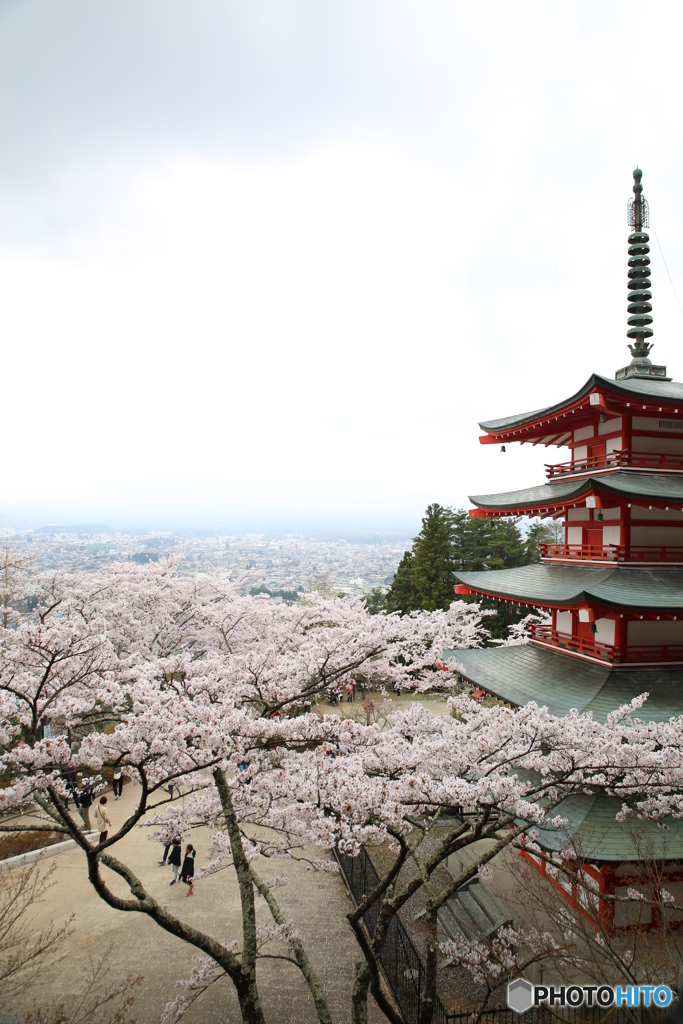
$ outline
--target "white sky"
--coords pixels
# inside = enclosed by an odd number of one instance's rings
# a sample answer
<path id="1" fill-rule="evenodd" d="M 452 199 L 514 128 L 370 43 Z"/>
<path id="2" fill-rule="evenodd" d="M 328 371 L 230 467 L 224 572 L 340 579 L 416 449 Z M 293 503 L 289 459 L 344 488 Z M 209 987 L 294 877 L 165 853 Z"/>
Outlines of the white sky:
<path id="1" fill-rule="evenodd" d="M 637 161 L 669 270 L 683 302 L 683 135 L 680 129 L 683 9 L 677 3 L 437 3 L 223 0 L 61 0 L 0 0 L 0 331 L 4 438 L 0 498 L 0 522 L 86 519 L 286 526 L 309 521 L 413 530 L 429 501 L 463 505 L 468 495 L 540 482 L 550 450 L 480 447 L 477 420 L 535 408 L 573 393 L 594 370 L 610 376 L 629 359 L 626 346 L 626 206 Z M 653 236 L 655 358 L 682 379 L 683 320 Z"/>

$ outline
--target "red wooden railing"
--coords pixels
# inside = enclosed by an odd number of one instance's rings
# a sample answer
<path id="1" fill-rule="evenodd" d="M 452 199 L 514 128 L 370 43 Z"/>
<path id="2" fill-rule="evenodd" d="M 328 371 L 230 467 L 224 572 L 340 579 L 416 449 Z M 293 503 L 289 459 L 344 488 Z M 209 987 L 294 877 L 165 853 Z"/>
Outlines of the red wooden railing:
<path id="1" fill-rule="evenodd" d="M 615 469 L 626 467 L 669 472 L 683 472 L 683 455 L 673 454 L 643 453 L 635 453 L 628 450 L 624 450 L 558 464 L 546 464 L 546 477 L 550 479 L 596 470 Z"/>
<path id="2" fill-rule="evenodd" d="M 657 546 L 638 546 L 557 544 L 540 544 L 541 558 L 550 559 L 620 562 L 683 562 L 683 546 L 676 547 L 672 546 L 665 547 Z"/>
<path id="3" fill-rule="evenodd" d="M 529 637 L 535 641 L 577 654 L 599 659 L 608 663 L 623 662 L 633 663 L 666 662 L 683 661 L 683 645 L 621 646 L 612 646 L 604 644 L 592 638 L 585 638 L 559 633 L 549 625 L 536 625 L 528 626 Z"/>
<path id="4" fill-rule="evenodd" d="M 624 561 L 625 549 L 617 545 L 560 544 L 540 544 L 541 558 L 611 561 Z"/>
<path id="5" fill-rule="evenodd" d="M 536 625 L 528 626 L 529 635 L 533 640 L 575 653 L 599 658 L 607 662 L 613 661 L 614 647 L 600 643 L 592 638 L 586 639 L 559 633 L 549 625 Z"/>

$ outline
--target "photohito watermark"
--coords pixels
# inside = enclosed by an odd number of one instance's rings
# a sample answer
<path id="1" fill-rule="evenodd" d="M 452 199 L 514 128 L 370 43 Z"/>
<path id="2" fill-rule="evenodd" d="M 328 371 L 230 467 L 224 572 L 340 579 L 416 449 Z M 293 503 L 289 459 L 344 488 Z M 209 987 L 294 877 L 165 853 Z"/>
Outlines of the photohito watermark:
<path id="1" fill-rule="evenodd" d="M 530 1009 L 543 1005 L 554 1007 L 568 1007 L 572 1008 L 597 1006 L 605 1009 L 615 1006 L 668 1008 L 672 1002 L 675 994 L 668 985 L 586 986 L 572 985 L 551 986 L 534 985 L 523 979 L 517 979 L 508 985 L 508 1007 L 517 1013 L 524 1013 Z"/>

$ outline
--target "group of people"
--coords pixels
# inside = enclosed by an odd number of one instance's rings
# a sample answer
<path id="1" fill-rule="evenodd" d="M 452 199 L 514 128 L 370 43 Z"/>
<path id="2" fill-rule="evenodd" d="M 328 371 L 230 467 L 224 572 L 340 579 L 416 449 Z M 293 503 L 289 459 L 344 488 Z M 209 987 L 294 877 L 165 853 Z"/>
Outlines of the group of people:
<path id="1" fill-rule="evenodd" d="M 340 682 L 329 691 L 329 698 L 330 704 L 335 705 L 344 701 L 344 691 L 346 694 L 346 698 L 347 702 L 353 702 L 355 697 L 355 684 L 353 681 L 349 681 L 344 688 Z"/>
<path id="2" fill-rule="evenodd" d="M 94 797 L 93 788 L 88 784 L 83 784 L 80 788 L 73 772 L 66 776 L 67 786 L 67 794 L 65 798 L 65 807 L 68 812 L 69 806 L 69 799 L 73 798 L 74 804 L 83 822 L 85 830 L 91 831 L 90 812 Z"/>
<path id="3" fill-rule="evenodd" d="M 165 846 L 163 858 L 159 863 L 163 865 L 167 863 L 173 868 L 173 878 L 170 884 L 173 885 L 179 880 L 188 885 L 187 897 L 193 895 L 194 863 L 196 852 L 191 844 L 187 845 L 181 868 L 182 847 L 180 838 L 176 838 Z M 79 785 L 76 778 L 72 773 L 66 777 L 67 787 L 67 794 L 65 798 L 65 806 L 68 811 L 69 799 L 73 798 L 75 806 L 83 821 L 85 830 L 92 831 L 90 816 L 90 809 L 95 798 L 92 787 L 88 784 Z M 99 798 L 95 811 L 95 820 L 96 828 L 99 833 L 99 846 L 106 842 L 112 824 L 107 805 L 107 797 L 104 795 Z M 114 772 L 113 782 L 114 800 L 121 798 L 123 782 L 121 770 Z M 168 788 L 172 799 L 173 793 L 173 783 Z"/>
<path id="4" fill-rule="evenodd" d="M 91 831 L 90 809 L 94 800 L 94 793 L 92 788 L 87 782 L 79 786 L 76 776 L 70 772 L 66 777 L 67 787 L 67 793 L 65 797 L 65 810 L 69 810 L 69 800 L 73 799 L 75 807 L 78 811 L 86 831 Z M 115 800 L 119 800 L 122 794 L 123 782 L 121 769 L 114 771 L 112 786 Z M 96 817 L 97 819 L 102 799 L 96 809 Z M 106 797 L 103 801 L 106 805 Z"/>
<path id="5" fill-rule="evenodd" d="M 193 896 L 194 863 L 196 852 L 192 844 L 187 844 L 185 854 L 181 864 L 182 847 L 180 838 L 174 838 L 171 843 L 165 845 L 163 858 L 159 863 L 163 865 L 169 864 L 173 870 L 173 878 L 169 885 L 174 885 L 179 880 L 188 885 L 187 896 Z"/>

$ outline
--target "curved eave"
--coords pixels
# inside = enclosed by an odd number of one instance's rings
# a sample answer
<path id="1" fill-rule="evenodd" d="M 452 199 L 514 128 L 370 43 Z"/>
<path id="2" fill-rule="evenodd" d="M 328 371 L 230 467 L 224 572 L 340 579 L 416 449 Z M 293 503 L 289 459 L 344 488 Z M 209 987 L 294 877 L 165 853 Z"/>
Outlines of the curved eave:
<path id="1" fill-rule="evenodd" d="M 680 618 L 683 611 L 683 598 L 680 602 L 657 604 L 646 609 L 632 601 L 624 602 L 602 595 L 597 595 L 587 591 L 580 591 L 567 598 L 532 597 L 527 594 L 511 595 L 496 590 L 465 584 L 465 589 L 458 590 L 458 594 L 466 594 L 470 596 L 500 601 L 525 608 L 530 611 L 539 610 L 556 611 L 571 610 L 581 607 L 590 607 L 598 609 L 612 609 L 622 611 L 638 610 L 641 619 L 653 620 L 661 615 L 676 615 Z"/>
<path id="2" fill-rule="evenodd" d="M 545 484 L 512 492 L 484 495 L 473 495 L 468 499 L 477 507 L 469 514 L 498 515 L 551 515 L 568 507 L 585 506 L 586 499 L 592 497 L 616 498 L 621 503 L 645 504 L 664 509 L 669 508 L 683 509 L 683 478 L 679 476 L 667 476 L 663 474 L 643 474 L 621 470 L 570 480 Z"/>
<path id="3" fill-rule="evenodd" d="M 633 822 L 616 820 L 622 805 L 621 800 L 601 794 L 574 794 L 561 802 L 553 812 L 567 822 L 559 828 L 548 826 L 537 828 L 538 842 L 547 851 L 564 851 L 572 841 L 581 851 L 586 860 L 598 863 L 642 863 L 642 848 L 645 843 L 652 856 L 669 862 L 683 860 L 683 822 L 669 817 L 660 823 L 652 820 L 641 821 L 634 836 Z"/>
<path id="4" fill-rule="evenodd" d="M 527 644 L 504 648 L 457 650 L 444 649 L 442 656 L 446 662 L 452 659 L 460 673 L 473 685 L 517 708 L 533 701 L 559 717 L 567 715 L 574 709 L 592 715 L 597 721 L 605 722 L 609 713 L 646 692 L 649 698 L 635 716 L 645 721 L 666 722 L 681 714 L 680 694 L 683 690 L 683 668 L 656 667 L 644 669 L 620 669 L 578 661 L 566 655 Z M 581 794 L 566 799 L 555 811 L 567 820 L 566 832 L 576 836 L 585 855 L 596 862 L 619 863 L 642 861 L 642 853 L 629 828 L 615 820 L 621 803 L 602 796 L 585 796 Z M 669 828 L 648 827 L 647 838 L 657 856 L 669 861 L 683 859 L 683 828 L 681 822 L 672 821 Z M 541 846 L 550 850 L 567 848 L 567 835 L 550 828 L 539 829 Z"/>
<path id="5" fill-rule="evenodd" d="M 457 573 L 456 580 L 471 594 L 523 605 L 530 608 L 565 609 L 588 605 L 609 609 L 635 610 L 649 617 L 658 613 L 677 615 L 683 612 L 683 569 L 648 569 L 611 566 L 607 567 L 570 566 L 548 563 L 538 563 L 511 569 Z"/>
<path id="6" fill-rule="evenodd" d="M 639 412 L 661 412 L 673 415 L 683 412 L 683 383 L 653 378 L 647 380 L 631 379 L 616 381 L 593 374 L 585 384 L 571 397 L 549 407 L 511 416 L 480 422 L 479 426 L 485 433 L 480 438 L 481 444 L 517 441 L 560 445 L 567 442 L 561 438 L 567 435 L 587 417 L 592 417 L 597 411 L 612 410 L 616 415 L 629 408 Z"/>
<path id="7" fill-rule="evenodd" d="M 680 694 L 683 690 L 683 669 L 662 666 L 644 669 L 622 669 L 580 661 L 560 652 L 553 652 L 532 644 L 500 648 L 457 650 L 444 649 L 443 658 L 446 663 L 452 658 L 460 673 L 472 684 L 514 706 L 521 706 L 532 701 L 558 716 L 568 715 L 573 708 L 581 712 L 591 712 L 597 720 L 604 722 L 610 712 L 646 692 L 650 695 L 638 716 L 647 721 L 666 721 L 681 714 Z"/>

